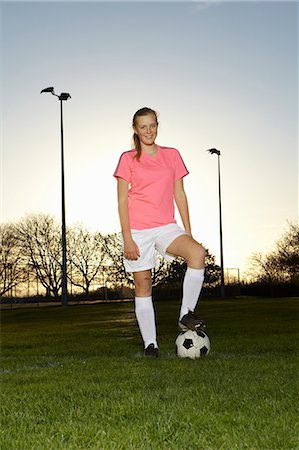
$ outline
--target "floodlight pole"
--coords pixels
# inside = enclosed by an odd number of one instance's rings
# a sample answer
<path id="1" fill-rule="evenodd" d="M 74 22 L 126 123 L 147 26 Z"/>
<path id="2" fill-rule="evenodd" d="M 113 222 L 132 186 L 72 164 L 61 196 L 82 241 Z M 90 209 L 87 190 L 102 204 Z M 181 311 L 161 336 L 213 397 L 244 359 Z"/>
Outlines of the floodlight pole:
<path id="1" fill-rule="evenodd" d="M 63 102 L 71 98 L 70 94 L 66 93 L 62 93 L 59 95 L 55 94 L 53 86 L 42 90 L 41 93 L 45 92 L 49 92 L 57 97 L 60 101 L 60 117 L 61 139 L 61 194 L 62 216 L 62 226 L 61 230 L 62 240 L 62 295 L 61 297 L 62 305 L 66 306 L 68 302 L 67 295 L 67 256 L 66 233 L 65 208 L 65 188 L 64 165 L 64 146 L 63 123 Z"/>
<path id="2" fill-rule="evenodd" d="M 66 247 L 66 232 L 65 209 L 65 188 L 64 165 L 64 147 L 63 124 L 63 99 L 60 95 L 59 99 L 60 101 L 60 107 L 61 129 L 61 189 L 62 211 L 62 304 L 67 306 L 67 264 L 66 260 L 67 256 Z"/>
<path id="3" fill-rule="evenodd" d="M 223 245 L 222 224 L 222 214 L 221 193 L 221 186 L 220 165 L 220 157 L 221 153 L 220 150 L 218 150 L 214 148 L 207 150 L 210 154 L 217 154 L 218 158 L 218 183 L 219 205 L 219 216 L 220 238 L 220 260 L 221 276 L 220 293 L 222 298 L 226 297 L 225 296 L 224 270 L 223 255 Z"/>

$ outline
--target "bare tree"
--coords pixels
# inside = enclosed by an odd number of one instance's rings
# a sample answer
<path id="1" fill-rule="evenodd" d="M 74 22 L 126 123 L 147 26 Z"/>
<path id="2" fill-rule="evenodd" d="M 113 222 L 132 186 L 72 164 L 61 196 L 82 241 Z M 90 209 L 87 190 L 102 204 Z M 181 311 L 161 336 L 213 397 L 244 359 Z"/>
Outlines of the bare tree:
<path id="1" fill-rule="evenodd" d="M 279 281 L 279 277 L 280 277 L 276 259 L 274 254 L 268 254 L 266 255 L 260 252 L 256 252 L 251 255 L 250 260 L 250 268 L 248 272 L 248 276 L 252 281 L 256 281 L 270 283 L 277 281 Z"/>
<path id="2" fill-rule="evenodd" d="M 70 269 L 69 272 L 69 278 L 72 284 L 83 289 L 84 293 L 88 296 L 91 285 L 94 281 L 98 280 L 101 275 L 103 279 L 103 265 L 105 258 L 105 243 L 104 239 L 100 233 L 92 233 L 80 226 L 68 230 L 68 257 Z"/>
<path id="3" fill-rule="evenodd" d="M 11 224 L 0 224 L 0 253 L 1 257 L 0 264 L 0 295 L 2 296 L 10 292 L 20 284 L 25 281 L 26 277 L 25 263 L 22 250 L 17 234 L 15 225 Z"/>
<path id="4" fill-rule="evenodd" d="M 169 277 L 169 272 L 172 266 L 172 263 L 163 258 L 159 253 L 157 256 L 157 262 L 156 266 L 152 270 L 152 282 L 153 288 L 161 283 L 165 282 L 167 277 Z"/>
<path id="5" fill-rule="evenodd" d="M 120 234 L 116 233 L 112 233 L 104 236 L 103 243 L 105 255 L 104 258 L 104 269 L 109 279 L 109 284 L 121 290 L 122 286 L 132 288 L 133 286 L 133 278 L 131 274 L 127 274 L 124 267 L 123 258 L 123 248 L 121 239 Z"/>
<path id="6" fill-rule="evenodd" d="M 17 224 L 18 235 L 24 250 L 24 254 L 28 260 L 28 264 L 36 274 L 38 280 L 46 290 L 48 294 L 58 298 L 62 283 L 61 252 L 61 239 L 60 228 L 51 216 L 42 214 L 28 216 Z"/>
<path id="7" fill-rule="evenodd" d="M 289 223 L 289 228 L 281 237 L 276 243 L 276 253 L 278 265 L 280 270 L 283 274 L 286 281 L 299 281 L 299 224 Z"/>
<path id="8" fill-rule="evenodd" d="M 281 283 L 290 282 L 299 282 L 299 225 L 295 224 L 289 223 L 289 229 L 277 240 L 273 251 L 266 254 L 263 254 L 259 252 L 253 253 L 250 259 L 251 265 L 248 274 L 252 280 L 263 282 L 272 283 L 277 282 Z"/>

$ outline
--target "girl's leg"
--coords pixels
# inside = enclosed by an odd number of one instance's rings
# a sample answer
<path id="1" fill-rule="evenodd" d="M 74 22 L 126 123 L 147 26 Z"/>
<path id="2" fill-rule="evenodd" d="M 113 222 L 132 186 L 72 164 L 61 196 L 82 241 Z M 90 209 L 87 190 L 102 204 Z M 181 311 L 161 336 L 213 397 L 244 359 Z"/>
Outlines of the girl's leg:
<path id="1" fill-rule="evenodd" d="M 133 273 L 135 285 L 135 312 L 140 331 L 144 342 L 144 348 L 147 349 L 150 344 L 153 344 L 154 348 L 158 348 L 157 341 L 156 330 L 155 313 L 152 300 L 152 286 L 151 273 L 150 269 L 145 271 L 137 272 Z"/>
<path id="2" fill-rule="evenodd" d="M 183 283 L 183 296 L 179 318 L 180 320 L 191 311 L 193 313 L 196 307 L 202 287 L 204 279 L 204 265 L 206 252 L 202 245 L 200 244 L 188 235 L 183 235 L 174 240 L 167 249 L 167 253 L 177 256 L 183 257 L 187 262 L 187 268 Z M 191 326 L 196 327 L 202 325 L 202 321 L 195 319 L 192 316 L 187 320 L 192 322 Z"/>

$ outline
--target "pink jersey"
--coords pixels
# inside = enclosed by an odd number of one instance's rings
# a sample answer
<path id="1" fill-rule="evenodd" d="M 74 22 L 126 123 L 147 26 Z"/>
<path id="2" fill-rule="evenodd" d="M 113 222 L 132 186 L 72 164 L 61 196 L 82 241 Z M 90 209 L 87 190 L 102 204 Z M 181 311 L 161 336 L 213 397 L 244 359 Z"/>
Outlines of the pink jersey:
<path id="1" fill-rule="evenodd" d="M 155 156 L 152 156 L 143 151 L 139 161 L 133 157 L 137 154 L 135 149 L 124 152 L 121 156 L 117 167 L 113 176 L 122 178 L 129 183 L 128 204 L 130 224 L 131 229 L 141 230 L 165 225 L 176 222 L 174 216 L 174 193 L 175 181 L 185 176 L 189 173 L 177 149 L 159 146 Z"/>

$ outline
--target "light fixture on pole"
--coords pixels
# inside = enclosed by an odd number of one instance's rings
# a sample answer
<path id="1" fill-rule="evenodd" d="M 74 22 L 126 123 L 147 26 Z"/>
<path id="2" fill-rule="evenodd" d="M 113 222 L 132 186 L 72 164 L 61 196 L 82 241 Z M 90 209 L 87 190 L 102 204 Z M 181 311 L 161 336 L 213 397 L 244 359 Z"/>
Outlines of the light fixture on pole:
<path id="1" fill-rule="evenodd" d="M 50 93 L 55 96 L 60 100 L 60 107 L 61 141 L 61 193 L 62 215 L 62 304 L 67 306 L 67 266 L 66 257 L 67 253 L 66 248 L 66 233 L 65 210 L 65 192 L 64 169 L 64 151 L 63 128 L 63 101 L 67 101 L 71 97 L 69 93 L 62 93 L 59 95 L 55 94 L 53 87 L 49 87 L 42 90 L 41 93 Z"/>
<path id="2" fill-rule="evenodd" d="M 221 152 L 215 148 L 212 148 L 207 150 L 210 154 L 217 154 L 218 158 L 218 181 L 219 203 L 219 213 L 220 235 L 220 258 L 221 278 L 220 293 L 222 298 L 226 297 L 225 296 L 224 272 L 223 257 L 223 249 L 222 228 L 222 217 L 221 196 L 221 189 L 220 168 L 220 158 Z"/>

